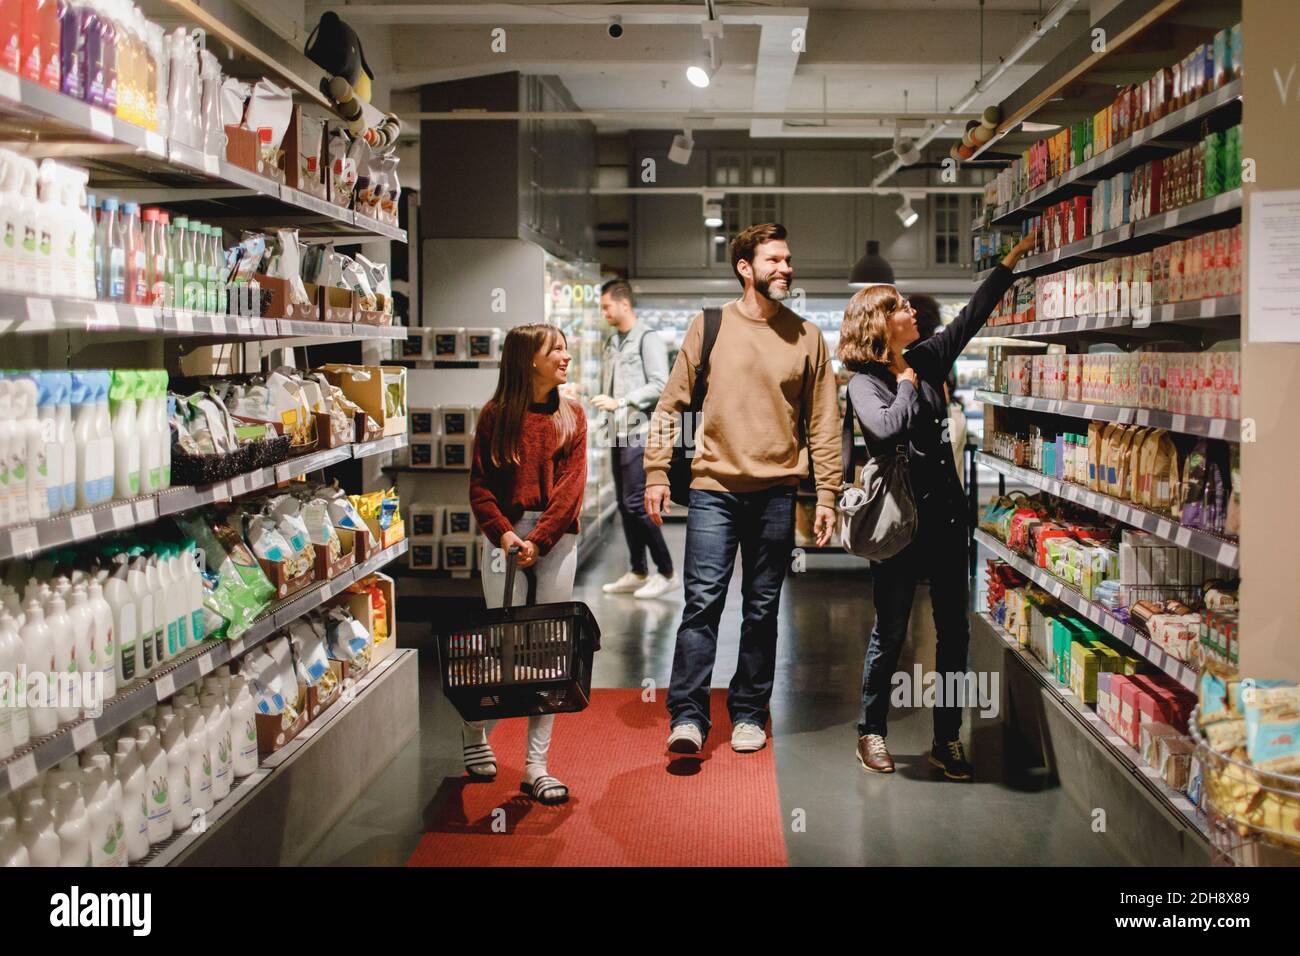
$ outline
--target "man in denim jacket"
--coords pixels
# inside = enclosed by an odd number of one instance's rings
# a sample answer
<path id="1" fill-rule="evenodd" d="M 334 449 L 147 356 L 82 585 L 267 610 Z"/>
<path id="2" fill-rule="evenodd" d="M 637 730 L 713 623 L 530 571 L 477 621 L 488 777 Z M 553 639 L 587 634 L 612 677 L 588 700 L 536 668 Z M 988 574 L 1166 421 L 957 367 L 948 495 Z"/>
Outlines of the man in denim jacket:
<path id="1" fill-rule="evenodd" d="M 680 584 L 660 528 L 649 520 L 644 507 L 644 446 L 650 415 L 656 406 L 668 376 L 667 348 L 660 336 L 637 321 L 631 286 L 626 280 L 613 279 L 602 286 L 600 303 L 603 315 L 614 331 L 607 341 L 602 356 L 601 393 L 592 399 L 593 406 L 607 414 L 617 500 L 629 553 L 630 571 L 602 588 L 607 593 L 631 593 L 638 598 L 657 598 L 676 588 Z M 657 571 L 647 576 L 647 548 Z"/>

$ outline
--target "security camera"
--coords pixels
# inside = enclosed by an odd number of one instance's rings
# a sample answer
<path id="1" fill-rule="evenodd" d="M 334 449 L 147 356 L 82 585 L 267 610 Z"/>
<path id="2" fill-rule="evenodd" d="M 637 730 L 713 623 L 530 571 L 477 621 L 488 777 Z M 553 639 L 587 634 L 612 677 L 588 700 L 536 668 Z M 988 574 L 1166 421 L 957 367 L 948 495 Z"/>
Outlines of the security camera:
<path id="1" fill-rule="evenodd" d="M 620 16 L 613 16 L 610 19 L 607 29 L 608 34 L 610 38 L 617 39 L 621 38 L 624 32 Z"/>

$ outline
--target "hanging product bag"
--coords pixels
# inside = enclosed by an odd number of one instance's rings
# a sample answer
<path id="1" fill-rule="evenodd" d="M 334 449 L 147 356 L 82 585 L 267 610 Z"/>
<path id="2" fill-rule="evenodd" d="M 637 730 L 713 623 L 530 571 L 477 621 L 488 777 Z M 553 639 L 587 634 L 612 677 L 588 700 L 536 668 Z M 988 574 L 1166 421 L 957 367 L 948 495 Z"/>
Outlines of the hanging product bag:
<path id="1" fill-rule="evenodd" d="M 853 404 L 850 396 L 846 404 L 842 435 L 843 484 L 847 485 L 839 500 L 839 536 L 845 551 L 868 560 L 879 561 L 892 557 L 904 549 L 914 537 L 917 523 L 916 508 L 910 484 L 909 466 L 904 447 L 870 458 L 862 469 L 861 486 L 853 485 Z"/>

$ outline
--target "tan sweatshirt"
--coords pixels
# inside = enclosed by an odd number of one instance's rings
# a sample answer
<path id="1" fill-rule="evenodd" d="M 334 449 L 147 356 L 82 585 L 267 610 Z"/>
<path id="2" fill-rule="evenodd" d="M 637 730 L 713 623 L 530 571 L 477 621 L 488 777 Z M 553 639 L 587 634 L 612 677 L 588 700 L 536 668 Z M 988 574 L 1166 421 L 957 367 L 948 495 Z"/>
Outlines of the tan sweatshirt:
<path id="1" fill-rule="evenodd" d="M 774 486 L 796 484 L 807 472 L 811 452 L 818 504 L 833 507 L 841 484 L 840 414 L 830 354 L 819 329 L 783 306 L 769 321 L 746 318 L 735 301 L 724 306 L 721 326 L 710 357 L 707 391 L 696 433 L 691 488 L 736 493 L 766 490 Z M 688 408 L 702 349 L 703 313 L 694 317 L 657 406 L 647 440 L 645 468 L 647 486 L 665 485 L 676 433 L 675 423 Z"/>

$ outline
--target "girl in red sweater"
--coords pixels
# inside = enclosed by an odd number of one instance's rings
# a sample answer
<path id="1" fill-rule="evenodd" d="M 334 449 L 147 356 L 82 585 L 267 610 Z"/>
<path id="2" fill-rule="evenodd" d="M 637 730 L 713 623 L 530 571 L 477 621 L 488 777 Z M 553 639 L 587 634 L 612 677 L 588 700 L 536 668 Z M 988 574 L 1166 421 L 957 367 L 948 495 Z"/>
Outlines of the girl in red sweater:
<path id="1" fill-rule="evenodd" d="M 482 535 L 480 568 L 487 607 L 504 606 L 505 554 L 513 545 L 519 547 L 518 568 L 531 568 L 536 582 L 535 603 L 570 602 L 577 561 L 579 519 L 586 482 L 586 418 L 581 406 L 559 394 L 571 359 L 564 335 L 557 327 L 534 323 L 510 329 L 503 344 L 499 380 L 494 395 L 478 415 L 470 480 L 470 502 Z M 547 757 L 555 715 L 530 717 L 522 791 L 545 805 L 563 803 L 569 796 L 567 787 L 547 771 Z M 463 734 L 465 767 L 472 776 L 490 778 L 498 771 L 495 756 L 487 740 L 488 722 L 466 723 Z M 512 599 L 514 606 L 526 603 L 528 586 L 526 575 L 516 575 Z"/>

